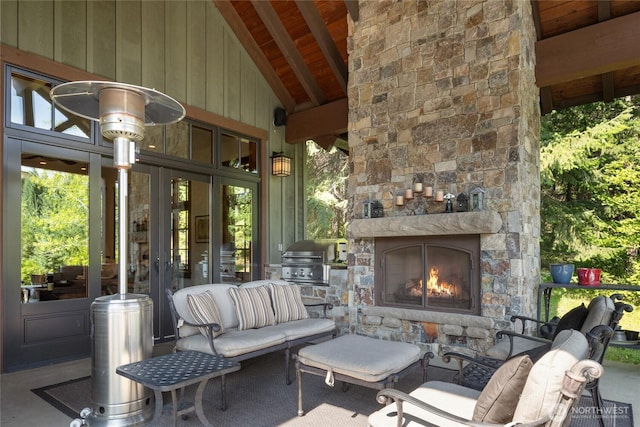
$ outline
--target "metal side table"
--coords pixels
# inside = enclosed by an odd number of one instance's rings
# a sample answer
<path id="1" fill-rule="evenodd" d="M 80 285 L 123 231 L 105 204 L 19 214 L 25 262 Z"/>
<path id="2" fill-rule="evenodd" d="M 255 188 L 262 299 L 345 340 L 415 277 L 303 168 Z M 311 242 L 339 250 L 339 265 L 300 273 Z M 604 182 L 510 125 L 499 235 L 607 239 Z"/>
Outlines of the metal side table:
<path id="1" fill-rule="evenodd" d="M 202 404 L 203 392 L 209 379 L 221 376 L 222 398 L 222 407 L 226 409 L 225 392 L 225 375 L 240 370 L 240 364 L 222 357 L 194 351 L 184 351 L 156 357 L 120 366 L 115 370 L 118 374 L 154 390 L 156 405 L 153 419 L 157 421 L 161 416 L 163 408 L 163 400 L 162 393 L 166 391 L 171 392 L 173 411 L 173 425 L 176 426 L 178 417 L 194 411 L 205 426 L 213 427 L 204 414 Z M 196 383 L 200 383 L 197 388 L 193 405 L 183 409 L 178 408 L 179 403 L 175 391 Z"/>

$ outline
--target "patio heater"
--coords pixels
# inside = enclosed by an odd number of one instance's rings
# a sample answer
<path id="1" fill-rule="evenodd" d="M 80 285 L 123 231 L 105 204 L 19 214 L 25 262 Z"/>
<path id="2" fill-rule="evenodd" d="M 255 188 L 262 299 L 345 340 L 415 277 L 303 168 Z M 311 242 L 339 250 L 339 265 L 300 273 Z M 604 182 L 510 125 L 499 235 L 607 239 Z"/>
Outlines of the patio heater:
<path id="1" fill-rule="evenodd" d="M 184 117 L 185 111 L 181 104 L 166 95 L 152 89 L 120 83 L 96 81 L 79 81 L 62 84 L 53 88 L 50 93 L 51 99 L 61 108 L 76 115 L 99 122 L 103 137 L 114 141 L 114 165 L 118 170 L 118 199 L 119 243 L 118 294 L 95 298 L 91 306 L 92 338 L 92 406 L 82 411 L 81 425 L 102 426 L 125 426 L 146 424 L 153 416 L 153 393 L 141 385 L 118 375 L 115 371 L 118 366 L 152 357 L 153 346 L 153 302 L 147 294 L 127 294 L 128 207 L 128 171 L 135 162 L 136 142 L 143 140 L 145 126 L 161 125 L 175 123 Z"/>

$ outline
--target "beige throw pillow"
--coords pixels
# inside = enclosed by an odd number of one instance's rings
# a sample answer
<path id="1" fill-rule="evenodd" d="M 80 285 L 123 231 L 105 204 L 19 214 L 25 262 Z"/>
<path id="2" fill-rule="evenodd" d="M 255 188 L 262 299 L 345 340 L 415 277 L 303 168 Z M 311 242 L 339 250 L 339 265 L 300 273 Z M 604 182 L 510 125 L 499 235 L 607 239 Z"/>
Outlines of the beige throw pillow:
<path id="1" fill-rule="evenodd" d="M 205 324 L 216 323 L 221 326 L 219 331 L 213 331 L 213 338 L 223 333 L 224 329 L 222 325 L 220 312 L 215 302 L 213 294 L 211 291 L 207 291 L 197 294 L 187 294 L 187 303 L 190 313 L 197 324 Z M 199 327 L 200 332 L 206 337 L 207 335 L 207 327 Z"/>
<path id="2" fill-rule="evenodd" d="M 229 293 L 235 305 L 236 313 L 239 323 L 238 330 L 243 330 L 263 327 L 276 324 L 268 289 L 265 285 L 252 288 L 230 288 Z"/>
<path id="3" fill-rule="evenodd" d="M 275 314 L 276 323 L 282 323 L 290 321 L 305 319 L 310 318 L 301 297 L 299 285 L 279 285 L 270 283 L 269 288 L 271 292 L 272 301 Z"/>
<path id="4" fill-rule="evenodd" d="M 505 424 L 512 421 L 513 416 L 528 376 L 533 364 L 529 356 L 525 355 L 513 357 L 505 362 L 493 375 L 481 393 L 477 401 L 472 418 L 473 421 L 500 424 Z"/>

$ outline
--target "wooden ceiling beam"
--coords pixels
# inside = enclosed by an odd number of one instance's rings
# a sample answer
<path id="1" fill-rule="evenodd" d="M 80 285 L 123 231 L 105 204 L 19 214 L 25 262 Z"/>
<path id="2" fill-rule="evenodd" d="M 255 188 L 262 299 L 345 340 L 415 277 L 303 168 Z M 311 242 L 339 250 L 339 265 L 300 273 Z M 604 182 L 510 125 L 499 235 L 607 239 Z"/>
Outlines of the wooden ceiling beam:
<path id="1" fill-rule="evenodd" d="M 291 111 L 295 111 L 295 101 L 278 76 L 261 49 L 257 44 L 233 6 L 228 0 L 213 0 L 216 7 L 241 43 L 260 71 L 286 110 Z"/>
<path id="2" fill-rule="evenodd" d="M 604 73 L 601 77 L 602 83 L 602 91 L 603 101 L 608 102 L 613 101 L 614 97 L 615 84 L 614 79 L 613 72 Z M 611 17 L 611 5 L 609 0 L 598 0 L 597 6 L 598 12 L 598 20 L 601 22 L 609 20 Z"/>
<path id="3" fill-rule="evenodd" d="M 313 2 L 306 0 L 296 0 L 297 6 L 315 38 L 327 61 L 343 91 L 347 93 L 348 70 L 339 51 L 326 26 L 321 15 Z"/>
<path id="4" fill-rule="evenodd" d="M 347 10 L 353 21 L 356 22 L 359 20 L 359 7 L 358 0 L 344 0 Z"/>
<path id="5" fill-rule="evenodd" d="M 299 80 L 305 91 L 315 105 L 323 104 L 326 100 L 323 92 L 310 71 L 292 39 L 283 25 L 274 9 L 268 1 L 252 0 L 252 4 L 258 14 L 263 21 L 265 26 L 282 52 L 287 61 L 290 65 L 294 73 Z"/>
<path id="6" fill-rule="evenodd" d="M 289 115 L 287 119 L 287 123 L 285 133 L 285 142 L 293 144 L 329 135 L 339 135 L 347 132 L 348 120 L 348 100 L 345 98 L 340 100 L 335 101 L 316 107 Z"/>
<path id="7" fill-rule="evenodd" d="M 536 42 L 536 82 L 539 87 L 544 87 L 630 67 L 640 65 L 640 24 L 640 11 L 630 14 Z"/>

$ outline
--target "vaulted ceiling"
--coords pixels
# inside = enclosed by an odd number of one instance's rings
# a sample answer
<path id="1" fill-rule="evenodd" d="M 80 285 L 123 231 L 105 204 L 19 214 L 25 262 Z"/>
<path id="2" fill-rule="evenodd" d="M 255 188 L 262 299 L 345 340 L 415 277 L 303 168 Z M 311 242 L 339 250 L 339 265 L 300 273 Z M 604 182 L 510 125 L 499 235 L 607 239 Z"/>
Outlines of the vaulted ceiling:
<path id="1" fill-rule="evenodd" d="M 343 145 L 346 139 L 348 110 L 347 95 L 348 72 L 347 43 L 348 28 L 347 15 L 357 22 L 359 13 L 358 0 L 263 0 L 241 1 L 213 0 L 221 13 L 269 83 L 287 112 L 286 141 L 292 143 L 313 139 L 326 149 L 335 144 Z M 536 45 L 536 82 L 540 89 L 541 107 L 543 115 L 553 110 L 598 101 L 610 101 L 618 97 L 640 93 L 640 0 L 531 0 L 538 41 Z"/>

